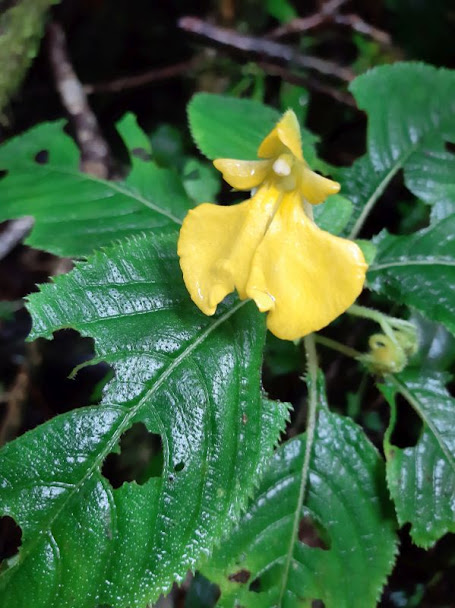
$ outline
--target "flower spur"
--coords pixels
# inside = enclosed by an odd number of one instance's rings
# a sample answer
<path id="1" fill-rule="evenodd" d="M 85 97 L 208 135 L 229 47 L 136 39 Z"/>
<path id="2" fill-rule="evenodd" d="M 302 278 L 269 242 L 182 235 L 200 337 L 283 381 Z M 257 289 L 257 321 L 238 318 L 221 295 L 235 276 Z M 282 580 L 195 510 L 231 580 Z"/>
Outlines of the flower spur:
<path id="1" fill-rule="evenodd" d="M 220 159 L 214 161 L 215 166 L 231 186 L 239 190 L 253 190 L 251 198 L 237 205 L 224 207 L 205 202 L 189 212 L 184 221 L 179 236 L 178 253 L 185 283 L 192 299 L 204 314 L 212 315 L 225 296 L 236 289 L 241 299 L 252 298 L 261 312 L 268 312 L 267 327 L 280 339 L 296 339 L 326 326 L 353 303 L 363 288 L 367 266 L 361 251 L 354 242 L 335 236 L 318 228 L 313 220 L 312 205 L 322 203 L 329 195 L 339 192 L 339 184 L 311 171 L 303 157 L 299 125 L 294 113 L 289 109 L 261 143 L 258 150 L 259 160 L 251 161 Z"/>

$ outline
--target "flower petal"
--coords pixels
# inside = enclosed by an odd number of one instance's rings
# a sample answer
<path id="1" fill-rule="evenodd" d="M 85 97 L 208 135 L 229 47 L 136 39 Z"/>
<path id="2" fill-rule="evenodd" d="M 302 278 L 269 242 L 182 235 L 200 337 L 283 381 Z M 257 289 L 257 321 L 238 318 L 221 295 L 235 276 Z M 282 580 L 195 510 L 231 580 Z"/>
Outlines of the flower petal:
<path id="1" fill-rule="evenodd" d="M 319 229 L 304 213 L 295 192 L 284 199 L 267 232 L 256 251 L 251 264 L 251 270 L 246 289 L 247 295 L 255 301 L 261 311 L 269 311 L 267 322 L 268 328 L 278 337 L 284 339 L 296 339 L 324 327 L 348 308 L 362 291 L 367 267 L 362 252 L 355 243 L 332 235 Z"/>
<path id="2" fill-rule="evenodd" d="M 288 110 L 284 114 L 273 130 L 267 135 L 258 148 L 258 156 L 261 158 L 271 158 L 276 157 L 285 152 L 283 146 L 289 149 L 296 158 L 303 160 L 301 139 L 300 132 L 300 127 L 295 114 L 292 110 Z"/>
<path id="3" fill-rule="evenodd" d="M 306 201 L 312 204 L 318 204 L 322 202 L 330 195 L 338 193 L 340 189 L 340 184 L 316 173 L 307 167 L 303 167 L 300 178 L 299 189 Z"/>
<path id="4" fill-rule="evenodd" d="M 218 159 L 213 162 L 216 169 L 222 172 L 224 180 L 233 187 L 239 190 L 250 190 L 260 185 L 266 177 L 271 165 L 269 160 L 248 161 L 231 159 Z"/>
<path id="5" fill-rule="evenodd" d="M 184 220 L 180 233 L 178 244 L 178 253 L 185 283 L 192 299 L 205 315 L 213 315 L 217 306 L 227 294 L 237 289 L 241 298 L 246 299 L 246 285 L 254 253 L 265 233 L 281 197 L 277 189 L 261 187 L 254 197 L 247 201 L 231 207 L 222 207 L 208 203 L 203 204 L 190 211 Z"/>

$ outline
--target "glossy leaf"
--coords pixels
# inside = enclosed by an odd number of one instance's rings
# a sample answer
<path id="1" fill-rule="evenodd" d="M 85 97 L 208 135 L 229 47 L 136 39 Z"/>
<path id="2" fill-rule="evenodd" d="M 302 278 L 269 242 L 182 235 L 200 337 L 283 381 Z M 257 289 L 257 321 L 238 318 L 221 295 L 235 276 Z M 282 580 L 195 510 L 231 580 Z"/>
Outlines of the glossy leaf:
<path id="1" fill-rule="evenodd" d="M 280 114 L 274 109 L 256 101 L 206 93 L 197 93 L 192 99 L 188 106 L 188 114 L 190 129 L 194 140 L 201 152 L 211 160 L 218 158 L 229 158 L 249 160 L 257 158 L 257 150 L 262 140 L 275 125 L 280 118 Z"/>
<path id="2" fill-rule="evenodd" d="M 218 158 L 228 158 L 248 160 L 256 159 L 258 147 L 267 134 L 271 131 L 280 118 L 281 114 L 271 107 L 250 99 L 242 99 L 206 93 L 198 93 L 192 99 L 188 107 L 189 125 L 194 141 L 202 153 L 211 160 Z M 318 138 L 306 129 L 301 128 L 302 147 L 305 158 L 312 167 L 325 173 L 325 164 L 317 159 L 314 146 Z"/>
<path id="3" fill-rule="evenodd" d="M 116 375 L 106 387 L 101 405 L 77 410 L 57 417 L 6 446 L 2 454 L 2 480 L 0 490 L 0 513 L 13 517 L 23 530 L 22 544 L 18 558 L 1 576 L 0 605 L 10 608 L 92 608 L 100 604 L 114 608 L 141 607 L 155 600 L 209 552 L 246 501 L 287 418 L 287 407 L 264 399 L 259 386 L 265 322 L 252 303 L 229 301 L 214 318 L 203 316 L 188 298 L 176 257 L 176 234 L 163 234 L 128 240 L 95 255 L 29 298 L 33 321 L 32 338 L 50 338 L 58 328 L 71 327 L 94 339 L 97 359 L 109 362 Z M 127 482 L 115 490 L 99 471 L 107 455 L 116 450 L 122 434 L 137 421 L 162 438 L 164 464 L 161 477 L 152 477 L 142 485 Z"/>
<path id="4" fill-rule="evenodd" d="M 409 371 L 389 379 L 386 385 L 379 386 L 393 409 L 392 422 L 385 443 L 388 485 L 395 505 L 400 525 L 411 523 L 410 533 L 414 542 L 423 547 L 429 547 L 447 532 L 455 532 L 455 400 L 449 394 L 444 385 L 445 375 L 436 373 L 419 374 Z M 394 423 L 396 394 L 401 394 L 411 405 L 423 422 L 422 434 L 415 446 L 402 449 L 390 444 L 390 437 Z"/>
<path id="5" fill-rule="evenodd" d="M 146 229 L 172 227 L 179 224 L 192 204 L 174 170 L 160 168 L 148 159 L 148 139 L 137 126 L 133 117 L 129 114 L 120 122 L 119 129 L 132 152 L 132 170 L 124 181 L 105 181 L 79 171 L 79 152 L 73 140 L 63 132 L 63 122 L 44 123 L 9 141 L 0 148 L 0 170 L 6 170 L 7 174 L 0 182 L 0 221 L 29 215 L 35 217 L 35 226 L 26 241 L 31 246 L 64 256 L 84 257 L 95 249 L 127 236 L 142 234 Z"/>
<path id="6" fill-rule="evenodd" d="M 346 418 L 330 413 L 324 403 L 320 410 L 310 467 L 308 492 L 305 506 L 299 515 L 299 524 L 296 543 L 292 542 L 305 448 L 305 436 L 288 441 L 278 449 L 244 515 L 233 533 L 223 541 L 203 570 L 203 574 L 220 586 L 222 594 L 217 605 L 224 608 L 239 606 L 247 608 L 311 606 L 314 599 L 322 600 L 326 608 L 373 608 L 394 561 L 396 546 L 394 531 L 395 521 L 387 495 L 382 461 L 359 427 Z"/>
<path id="7" fill-rule="evenodd" d="M 341 171 L 337 177 L 342 183 L 341 193 L 353 201 L 356 207 L 356 213 L 351 224 L 350 229 L 365 209 L 369 209 L 380 196 L 391 180 L 403 168 L 405 184 L 411 192 L 429 204 L 444 201 L 455 204 L 454 155 L 445 148 L 445 142 L 455 142 L 455 108 L 452 103 L 455 93 L 455 74 L 451 71 L 417 63 L 398 63 L 378 67 L 355 79 L 349 86 L 360 108 L 368 114 L 367 155 L 356 161 L 352 167 Z"/>
<path id="8" fill-rule="evenodd" d="M 406 304 L 417 309 L 430 319 L 443 323 L 451 332 L 455 333 L 455 214 L 429 227 L 409 236 L 395 236 L 383 231 L 375 241 L 378 248 L 375 260 L 370 267 L 367 277 L 369 287 L 388 296 L 393 300 Z"/>

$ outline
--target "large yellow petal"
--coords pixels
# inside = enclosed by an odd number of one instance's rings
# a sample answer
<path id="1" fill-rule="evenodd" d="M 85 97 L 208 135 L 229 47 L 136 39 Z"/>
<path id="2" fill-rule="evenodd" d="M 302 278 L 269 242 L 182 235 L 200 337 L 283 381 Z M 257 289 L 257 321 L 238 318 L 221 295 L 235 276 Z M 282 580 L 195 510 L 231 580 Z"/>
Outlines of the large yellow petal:
<path id="1" fill-rule="evenodd" d="M 250 190 L 258 186 L 264 181 L 271 166 L 270 161 L 266 160 L 247 161 L 231 159 L 218 159 L 213 162 L 216 169 L 221 172 L 225 181 L 238 190 Z"/>
<path id="2" fill-rule="evenodd" d="M 281 339 L 296 339 L 324 327 L 348 308 L 355 300 L 363 288 L 367 267 L 362 252 L 355 243 L 332 235 L 319 229 L 303 212 L 296 193 L 292 193 L 285 198 L 254 255 L 246 290 L 248 296 L 253 298 L 261 311 L 268 311 L 267 325 L 271 332 Z"/>
<path id="3" fill-rule="evenodd" d="M 258 149 L 258 156 L 261 158 L 274 158 L 285 152 L 283 146 L 290 150 L 297 159 L 303 160 L 301 139 L 300 132 L 300 127 L 295 114 L 291 109 L 284 113 L 282 117 L 275 127 L 266 137 L 262 142 Z"/>
<path id="4" fill-rule="evenodd" d="M 252 199 L 231 207 L 222 207 L 208 203 L 203 204 L 190 211 L 184 220 L 180 233 L 178 244 L 178 253 L 185 283 L 192 299 L 205 315 L 213 315 L 217 306 L 227 294 L 237 289 L 241 298 L 246 299 L 246 286 L 254 253 L 263 237 L 279 203 L 281 196 L 280 192 L 274 188 L 262 187 Z"/>
<path id="5" fill-rule="evenodd" d="M 340 184 L 316 173 L 307 167 L 303 167 L 301 171 L 299 183 L 299 188 L 302 195 L 306 201 L 312 204 L 318 204 L 322 202 L 330 195 L 338 193 L 340 189 Z"/>

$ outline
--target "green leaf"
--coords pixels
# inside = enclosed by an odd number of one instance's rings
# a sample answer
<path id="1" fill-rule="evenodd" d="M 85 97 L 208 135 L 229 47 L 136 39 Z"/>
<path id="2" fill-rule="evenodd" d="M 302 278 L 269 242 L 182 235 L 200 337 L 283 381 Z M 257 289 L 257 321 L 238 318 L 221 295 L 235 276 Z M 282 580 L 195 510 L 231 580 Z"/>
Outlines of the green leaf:
<path id="1" fill-rule="evenodd" d="M 416 311 L 415 311 L 409 320 L 417 329 L 419 341 L 419 346 L 418 351 L 412 359 L 411 366 L 434 371 L 443 371 L 450 370 L 455 363 L 455 337 L 447 331 L 443 325 L 429 320 Z"/>
<path id="2" fill-rule="evenodd" d="M 183 167 L 183 185 L 189 197 L 197 204 L 205 202 L 214 202 L 220 190 L 221 184 L 221 175 L 211 166 L 206 163 L 194 158 L 188 158 Z"/>
<path id="3" fill-rule="evenodd" d="M 296 518 L 302 466 L 305 452 L 305 437 L 301 436 L 282 445 L 277 451 L 238 526 L 222 543 L 202 570 L 204 575 L 220 586 L 222 594 L 218 606 L 225 608 L 240 606 L 247 608 L 311 606 L 314 599 L 323 600 L 325 608 L 373 608 L 394 561 L 396 542 L 394 532 L 395 522 L 385 486 L 383 462 L 362 431 L 349 419 L 330 413 L 325 405 L 320 409 L 310 466 L 309 483 L 306 504 Z M 297 520 L 299 526 L 296 543 L 292 543 L 294 524 Z"/>
<path id="4" fill-rule="evenodd" d="M 340 171 L 338 178 L 342 183 L 342 193 L 354 202 L 356 209 L 354 233 L 361 226 L 364 216 L 380 196 L 391 180 L 400 169 L 404 169 L 405 183 L 409 190 L 430 205 L 442 200 L 455 203 L 454 155 L 445 149 L 445 142 L 455 142 L 455 108 L 452 102 L 455 96 L 455 72 L 417 63 L 398 63 L 378 67 L 357 78 L 351 83 L 350 88 L 360 108 L 366 111 L 368 116 L 367 155 L 356 161 L 350 169 Z"/>
<path id="5" fill-rule="evenodd" d="M 254 100 L 242 99 L 207 93 L 198 93 L 193 97 L 188 106 L 188 114 L 190 129 L 194 140 L 201 152 L 211 160 L 218 158 L 231 158 L 248 160 L 257 158 L 257 149 L 264 138 L 274 127 L 280 117 L 279 112 L 272 108 Z"/>
<path id="6" fill-rule="evenodd" d="M 314 207 L 314 218 L 318 226 L 322 229 L 336 235 L 340 234 L 348 223 L 353 211 L 353 207 L 352 202 L 339 194 L 329 196 L 327 200 L 322 204 Z"/>
<path id="7" fill-rule="evenodd" d="M 408 236 L 393 236 L 384 231 L 374 241 L 378 248 L 376 258 L 367 275 L 369 288 L 388 296 L 393 300 L 416 308 L 430 319 L 443 323 L 451 332 L 455 334 L 455 249 L 454 245 L 455 215 L 451 216 L 425 229 Z"/>
<path id="8" fill-rule="evenodd" d="M 41 292 L 30 296 L 29 306 L 34 322 L 32 336 L 50 338 L 57 329 L 71 327 L 95 340 L 96 360 L 108 361 L 115 373 L 99 406 L 81 409 L 59 416 L 6 446 L 2 453 L 2 480 L 0 488 L 0 513 L 13 517 L 22 529 L 22 544 L 16 564 L 2 573 L 0 587 L 3 606 L 10 608 L 92 608 L 100 604 L 114 608 L 141 607 L 154 600 L 176 580 L 181 580 L 226 532 L 249 495 L 287 418 L 287 406 L 264 399 L 259 383 L 265 330 L 263 318 L 251 302 L 224 303 L 215 317 L 203 316 L 189 299 L 177 264 L 175 233 L 130 239 L 95 255 L 69 273 L 42 287 Z M 162 438 L 164 464 L 161 477 L 151 477 L 145 484 L 125 483 L 115 490 L 100 472 L 106 456 L 117 449 L 122 434 L 137 421 Z"/>
<path id="9" fill-rule="evenodd" d="M 393 411 L 392 420 L 385 443 L 388 485 L 395 504 L 397 514 L 400 525 L 411 523 L 411 537 L 416 544 L 423 547 L 429 547 L 447 532 L 455 532 L 455 431 L 454 427 L 455 401 L 449 394 L 444 386 L 445 375 L 436 373 L 423 374 L 408 371 L 397 376 L 389 378 L 386 384 L 379 387 L 391 406 Z M 415 447 L 401 449 L 390 444 L 390 436 L 393 430 L 395 415 L 395 400 L 398 392 L 408 401 L 422 420 L 423 424 L 423 431 Z"/>
<path id="10" fill-rule="evenodd" d="M 132 170 L 123 182 L 105 181 L 79 171 L 79 152 L 73 140 L 63 132 L 63 122 L 41 124 L 26 133 L 7 142 L 0 149 L 0 169 L 8 172 L 0 182 L 0 221 L 30 215 L 35 218 L 35 227 L 25 242 L 34 247 L 64 256 L 84 257 L 95 249 L 127 236 L 137 235 L 152 228 L 174 227 L 179 224 L 192 204 L 175 172 L 167 169 L 163 169 L 132 154 Z M 137 126 L 133 117 L 128 116 L 120 122 L 120 131 L 132 150 L 140 148 L 147 153 L 148 140 Z M 35 161 L 37 154 L 47 150 L 48 156 L 47 162 L 41 164 Z"/>
<path id="11" fill-rule="evenodd" d="M 285 22 L 297 17 L 298 15 L 295 9 L 289 0 L 266 0 L 266 8 L 268 13 L 280 21 Z"/>

